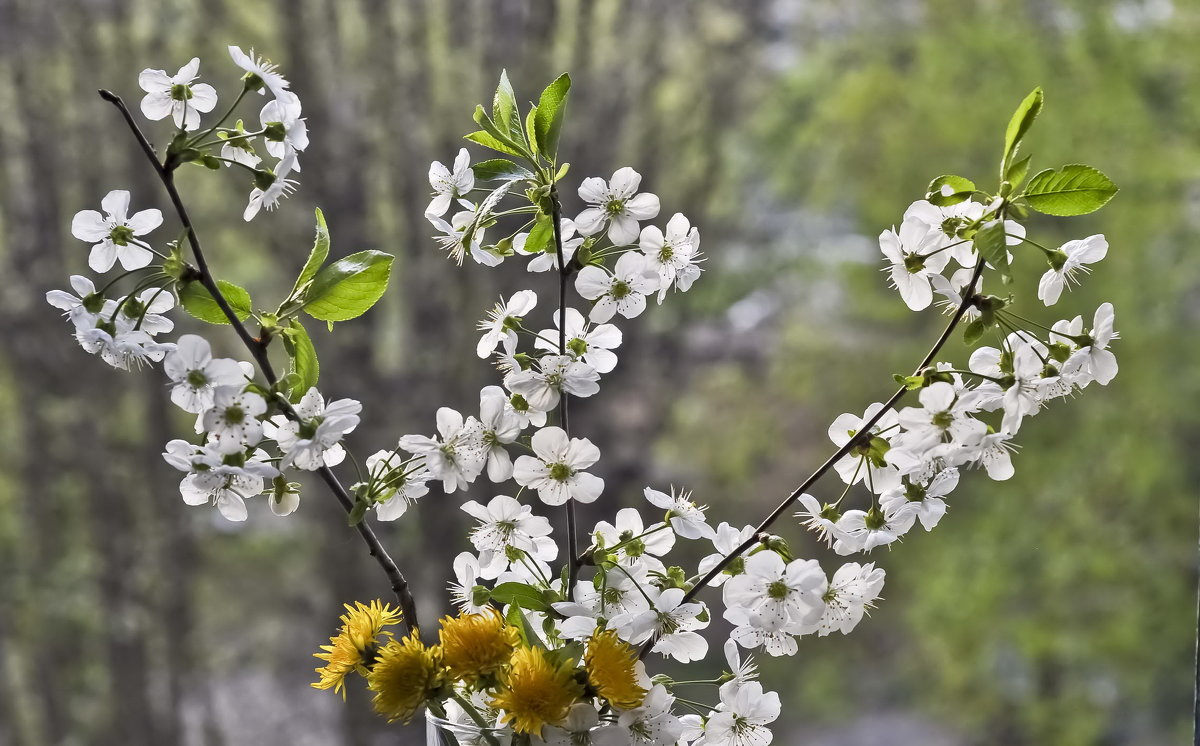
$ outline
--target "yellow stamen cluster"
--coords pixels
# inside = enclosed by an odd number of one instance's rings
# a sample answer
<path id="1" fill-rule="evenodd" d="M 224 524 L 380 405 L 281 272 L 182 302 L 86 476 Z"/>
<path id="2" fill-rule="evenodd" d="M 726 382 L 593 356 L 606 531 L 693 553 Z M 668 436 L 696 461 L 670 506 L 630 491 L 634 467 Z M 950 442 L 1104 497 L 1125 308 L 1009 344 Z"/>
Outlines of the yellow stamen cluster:
<path id="1" fill-rule="evenodd" d="M 461 614 L 456 617 L 443 617 L 440 638 L 443 661 L 451 678 L 474 686 L 482 678 L 497 674 L 509 661 L 519 641 L 519 635 L 513 627 L 507 625 L 499 613 L 493 609 L 480 614 Z"/>
<path id="2" fill-rule="evenodd" d="M 561 722 L 568 714 L 570 708 L 582 695 L 582 687 L 575 679 L 573 661 L 569 660 L 557 665 L 551 662 L 541 647 L 519 648 L 513 655 L 502 686 L 492 699 L 491 706 L 504 711 L 504 722 L 512 727 L 515 732 L 526 734 L 540 734 L 545 725 Z"/>
<path id="3" fill-rule="evenodd" d="M 636 666 L 637 656 L 633 649 L 611 630 L 595 632 L 588 642 L 584 660 L 588 681 L 599 697 L 607 701 L 615 707 L 627 710 L 641 706 L 647 693 L 646 689 L 639 684 Z"/>
<path id="4" fill-rule="evenodd" d="M 345 698 L 344 680 L 348 674 L 355 672 L 365 676 L 368 672 L 367 667 L 381 636 L 391 639 L 392 633 L 384 628 L 401 623 L 402 612 L 376 599 L 367 606 L 357 601 L 354 606 L 345 604 L 347 612 L 340 617 L 342 624 L 337 634 L 330 638 L 330 645 L 320 646 L 323 652 L 314 654 L 316 658 L 326 661 L 326 666 L 315 669 L 321 679 L 311 685 L 319 689 L 333 689 Z"/>

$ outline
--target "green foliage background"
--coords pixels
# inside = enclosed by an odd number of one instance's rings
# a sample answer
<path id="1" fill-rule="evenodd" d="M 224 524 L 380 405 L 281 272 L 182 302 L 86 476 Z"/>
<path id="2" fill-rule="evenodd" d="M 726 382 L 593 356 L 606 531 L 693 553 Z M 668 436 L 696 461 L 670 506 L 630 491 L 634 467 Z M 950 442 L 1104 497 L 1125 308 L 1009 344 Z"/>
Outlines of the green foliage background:
<path id="1" fill-rule="evenodd" d="M 1053 311 L 1088 314 L 1104 299 L 1116 305 L 1121 376 L 1026 425 L 1013 481 L 964 480 L 942 525 L 874 558 L 889 571 L 884 603 L 851 637 L 804 640 L 798 658 L 762 663 L 787 704 L 777 743 L 866 743 L 884 733 L 892 744 L 1169 744 L 1187 736 L 1195 621 L 1198 261 L 1200 230 L 1200 9 L 1193 0 L 671 2 L 667 0 L 383 2 L 187 0 L 78 3 L 0 0 L 0 266 L 8 279 L 0 302 L 0 642 L 0 744 L 420 743 L 418 729 L 390 729 L 368 717 L 361 694 L 347 704 L 309 688 L 311 651 L 331 632 L 341 602 L 386 595 L 386 587 L 329 499 L 313 486 L 294 520 L 276 521 L 260 504 L 244 530 L 182 505 L 157 450 L 191 424 L 167 407 L 157 374 L 119 375 L 84 357 L 40 296 L 85 267 L 86 248 L 68 235 L 69 218 L 112 188 L 132 188 L 136 204 L 165 204 L 113 112 L 91 92 L 108 86 L 137 102 L 136 72 L 202 57 L 201 73 L 227 97 L 236 78 L 223 45 L 255 46 L 281 62 L 303 99 L 313 140 L 296 198 L 247 227 L 239 219 L 245 184 L 230 174 L 187 173 L 182 184 L 220 273 L 265 299 L 283 297 L 310 244 L 312 205 L 325 209 L 336 258 L 369 247 L 396 253 L 393 288 L 374 311 L 331 334 L 311 328 L 328 393 L 362 397 L 369 413 L 350 443 L 362 453 L 431 426 L 435 401 L 469 410 L 489 371 L 473 359 L 473 322 L 496 295 L 529 284 L 520 268 L 457 270 L 437 253 L 422 218 L 429 160 L 450 160 L 502 67 L 526 100 L 563 69 L 575 79 L 560 152 L 576 179 L 634 164 L 669 213 L 682 210 L 702 228 L 708 271 L 692 292 L 629 324 L 621 366 L 600 397 L 579 407 L 578 427 L 601 446 L 611 502 L 584 515 L 586 523 L 636 500 L 645 482 L 687 484 L 721 521 L 762 514 L 827 455 L 826 423 L 884 396 L 930 341 L 940 319 L 908 313 L 880 276 L 874 239 L 941 172 L 991 183 L 1009 113 L 1035 84 L 1046 88 L 1046 108 L 1024 147 L 1039 168 L 1084 161 L 1103 169 L 1123 190 L 1103 212 L 1075 219 L 1033 218 L 1030 232 L 1049 243 L 1105 232 L 1110 257 Z M 427 619 L 444 610 L 444 580 L 465 528 L 457 503 L 434 492 L 411 517 L 380 532 L 414 580 Z M 1034 305 L 1039 258 L 1018 252 L 1015 292 L 1037 320 L 1057 318 Z M 780 529 L 815 557 L 823 554 L 787 525 Z"/>

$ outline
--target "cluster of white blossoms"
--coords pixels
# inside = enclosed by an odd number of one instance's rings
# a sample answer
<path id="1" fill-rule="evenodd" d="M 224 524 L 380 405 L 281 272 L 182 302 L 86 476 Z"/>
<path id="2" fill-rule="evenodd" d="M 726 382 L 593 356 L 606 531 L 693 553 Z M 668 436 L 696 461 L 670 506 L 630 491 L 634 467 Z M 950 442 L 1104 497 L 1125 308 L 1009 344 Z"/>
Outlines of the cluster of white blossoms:
<path id="1" fill-rule="evenodd" d="M 827 571 L 817 559 L 797 557 L 784 539 L 766 530 L 797 501 L 799 526 L 813 533 L 812 550 L 848 558 L 892 545 L 919 523 L 927 532 L 938 526 L 964 470 L 978 468 L 997 481 L 1013 476 L 1014 439 L 1026 418 L 1096 382 L 1104 386 L 1117 374 L 1113 305 L 1044 326 L 1012 312 L 1014 298 L 983 294 L 984 272 L 1008 276 L 1011 251 L 1039 250 L 1049 264 L 1036 296 L 1051 306 L 1109 249 L 1102 235 L 1048 249 L 1030 240 L 1020 221 L 1031 208 L 1056 215 L 1083 214 L 1104 204 L 1116 189 L 1096 170 L 1074 164 L 1026 178 L 1029 158 L 1015 160 L 1016 148 L 1041 106 L 1040 90 L 1027 99 L 1009 127 L 998 195 L 989 195 L 961 177 L 941 176 L 879 241 L 892 283 L 912 310 L 927 309 L 939 294 L 953 319 L 931 353 L 890 399 L 837 417 L 828 429 L 836 454 L 759 525 L 714 524 L 688 489 L 644 487 L 642 509 L 627 506 L 576 537 L 575 506 L 605 497 L 601 445 L 569 430 L 568 399 L 594 397 L 617 366 L 623 324 L 675 292 L 687 292 L 701 274 L 700 231 L 681 213 L 656 226 L 661 204 L 631 167 L 580 182 L 575 218 L 565 218 L 558 188 L 569 170 L 556 156 L 569 79 L 565 74 L 548 87 L 528 117 L 521 117 L 505 76 L 490 115 L 479 106 L 470 140 L 506 157 L 475 162 L 464 147 L 449 167 L 435 161 L 428 174 L 433 196 L 425 213 L 450 259 L 492 267 L 521 260 L 540 286 L 519 290 L 482 312 L 475 354 L 494 363 L 498 379 L 480 390 L 477 409 L 436 408 L 433 431 L 405 434 L 355 467 L 360 480 L 341 496 L 352 520 L 396 521 L 436 489 L 447 496 L 487 482 L 489 495 L 459 506 L 472 520 L 468 550 L 455 557 L 450 597 L 461 612 L 504 622 L 526 643 L 561 659 L 608 655 L 589 670 L 608 677 L 609 694 L 579 701 L 573 680 L 538 668 L 568 705 L 553 711 L 545 688 L 522 714 L 493 709 L 470 677 L 457 682 L 443 713 L 452 720 L 514 726 L 524 745 L 765 746 L 780 712 L 779 695 L 764 690 L 747 650 L 795 656 L 801 637 L 851 633 L 881 596 L 886 572 L 861 556 Z M 319 470 L 330 485 L 340 487 L 330 469 L 348 458 L 342 440 L 358 426 L 362 406 L 351 398 L 328 401 L 316 388 L 315 350 L 297 318 L 301 311 L 331 324 L 364 313 L 385 289 L 390 257 L 365 251 L 322 269 L 330 249 L 328 229 L 319 213 L 316 245 L 287 299 L 272 313 L 251 310 L 248 293 L 208 275 L 194 230 L 180 210 L 199 269 L 185 261 L 178 243 L 157 250 L 144 238 L 164 222 L 157 209 L 130 211 L 130 193 L 118 190 L 74 217 L 73 234 L 92 246 L 89 263 L 95 272 L 125 271 L 101 287 L 82 275 L 46 299 L 66 314 L 82 347 L 121 370 L 161 363 L 174 405 L 195 417 L 196 440 L 172 440 L 162 455 L 184 475 L 179 491 L 188 505 L 213 505 L 230 521 L 246 520 L 248 499 L 266 493 L 272 513 L 288 516 L 299 506 L 299 489 L 287 472 Z M 170 171 L 182 163 L 237 165 L 256 175 L 246 219 L 285 196 L 308 139 L 298 100 L 273 65 L 229 48 L 244 75 L 241 95 L 270 90 L 257 131 L 221 126 L 234 110 L 199 135 L 201 116 L 216 107 L 216 91 L 197 80 L 198 59 L 171 76 L 151 69 L 142 73 L 142 112 L 152 119 L 171 118 L 178 129 L 159 171 L 171 191 Z M 711 705 L 676 698 L 671 676 L 649 676 L 641 659 L 651 652 L 686 665 L 708 657 L 714 620 L 724 620 L 726 673 L 708 682 L 717 695 Z M 175 326 L 165 315 L 178 303 L 194 316 L 215 323 L 232 322 L 258 365 L 215 356 L 208 340 L 193 333 L 159 342 Z M 934 359 L 960 321 L 974 350 L 963 367 Z M 290 360 L 288 375 L 276 380 L 264 350 L 274 337 L 281 337 Z M 808 491 L 830 469 L 844 484 L 836 498 L 822 501 Z M 670 552 L 692 541 L 702 558 L 692 570 L 671 562 Z M 260 137 L 277 166 L 266 170 L 252 144 Z M 555 541 L 551 515 L 564 516 L 566 541 Z M 252 314 L 262 331 L 253 339 L 239 321 Z M 539 290 L 557 295 L 559 303 L 539 306 Z M 122 279 L 134 287 L 125 294 L 111 290 Z M 349 272 L 354 288 L 338 290 Z"/>
<path id="2" fill-rule="evenodd" d="M 247 499 L 267 492 L 272 513 L 286 516 L 298 507 L 298 489 L 284 477 L 286 469 L 311 470 L 338 464 L 345 456 L 339 440 L 357 426 L 360 404 L 348 398 L 327 403 L 315 388 L 308 390 L 285 416 L 271 399 L 273 393 L 256 382 L 253 364 L 214 356 L 209 340 L 195 334 L 184 334 L 172 343 L 158 338 L 174 329 L 174 322 L 164 315 L 174 308 L 185 287 L 200 282 L 176 243 L 156 248 L 146 237 L 164 222 L 159 209 L 131 210 L 131 192 L 113 189 L 101 201 L 101 211 L 81 210 L 72 221 L 72 235 L 91 245 L 88 264 L 95 273 L 109 273 L 118 263 L 123 271 L 98 288 L 94 280 L 77 274 L 69 279 L 73 292 L 52 290 L 46 300 L 64 312 L 81 347 L 118 369 L 129 370 L 160 363 L 170 383 L 170 400 L 183 411 L 196 416 L 195 430 L 201 441 L 171 440 L 162 455 L 171 466 L 186 474 L 179 486 L 184 502 L 190 505 L 213 505 L 230 521 L 243 521 L 248 517 Z M 219 121 L 200 133 L 202 115 L 214 110 L 218 98 L 212 85 L 196 82 L 200 60 L 194 59 L 173 75 L 147 68 L 139 77 L 142 113 L 151 120 L 171 119 L 178 130 L 165 158 L 215 168 L 222 162 L 253 171 L 255 184 L 244 217 L 249 221 L 262 206 L 271 209 L 295 186 L 286 174 L 299 169 L 297 158 L 309 142 L 298 99 L 274 64 L 229 46 L 231 60 L 244 72 L 235 107 L 247 94 L 271 92 L 272 98 L 260 110 L 261 129 L 247 132 L 240 119 L 234 127 L 222 128 L 234 107 Z M 253 144 L 260 138 L 266 153 L 278 160 L 273 169 L 264 168 Z M 122 281 L 134 283 L 131 292 L 119 294 L 112 291 Z"/>

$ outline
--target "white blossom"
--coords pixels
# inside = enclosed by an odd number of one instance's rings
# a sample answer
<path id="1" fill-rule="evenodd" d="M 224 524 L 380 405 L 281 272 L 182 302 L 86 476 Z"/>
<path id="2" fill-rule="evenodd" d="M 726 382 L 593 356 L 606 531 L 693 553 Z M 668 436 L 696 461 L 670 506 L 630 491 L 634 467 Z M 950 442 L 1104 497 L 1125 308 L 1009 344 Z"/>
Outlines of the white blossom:
<path id="1" fill-rule="evenodd" d="M 510 479 L 513 471 L 513 463 L 505 446 L 514 443 L 525 426 L 521 416 L 513 410 L 509 399 L 502 389 L 496 386 L 488 386 L 481 390 L 480 399 L 480 420 L 484 445 L 486 449 L 486 467 L 489 480 L 496 484 Z"/>
<path id="2" fill-rule="evenodd" d="M 565 308 L 565 329 L 566 353 L 595 369 L 596 373 L 605 374 L 611 372 L 617 365 L 617 355 L 611 351 L 621 345 L 623 334 L 614 324 L 603 324 L 590 326 L 581 313 L 573 308 Z M 555 328 L 541 330 L 534 342 L 535 347 L 554 353 L 559 352 L 558 343 L 558 333 L 559 315 L 553 314 Z"/>
<path id="3" fill-rule="evenodd" d="M 538 361 L 538 368 L 513 372 L 505 377 L 504 384 L 512 393 L 521 395 L 531 410 L 546 412 L 557 406 L 563 393 L 580 397 L 588 397 L 599 391 L 599 375 L 594 368 L 567 355 L 545 355 Z"/>
<path id="4" fill-rule="evenodd" d="M 480 523 L 471 533 L 471 542 L 480 553 L 480 577 L 491 579 L 497 577 L 512 565 L 519 565 L 522 556 L 527 556 L 536 561 L 547 562 L 554 560 L 558 554 L 558 546 L 548 535 L 553 531 L 549 522 L 545 517 L 533 515 L 531 507 L 521 504 L 511 496 L 499 495 L 492 498 L 486 506 L 474 501 L 468 501 L 461 508 Z"/>
<path id="5" fill-rule="evenodd" d="M 260 170 L 256 172 L 256 184 L 250 193 L 247 206 L 244 211 L 243 216 L 244 220 L 249 222 L 264 208 L 270 211 L 274 210 L 280 201 L 295 191 L 297 183 L 295 180 L 287 178 L 291 171 L 297 168 L 297 159 L 295 153 L 289 153 L 280 161 L 270 173 L 270 183 L 260 186 L 257 181 L 264 172 Z"/>
<path id="6" fill-rule="evenodd" d="M 217 102 L 217 93 L 211 85 L 192 82 L 198 77 L 199 58 L 194 58 L 174 75 L 168 75 L 164 70 L 144 69 L 139 76 L 139 85 L 146 93 L 141 102 L 141 111 L 148 119 L 159 120 L 171 116 L 176 126 L 187 131 L 198 130 L 200 123 L 200 114 L 212 111 Z"/>
<path id="7" fill-rule="evenodd" d="M 112 190 L 100 202 L 104 215 L 94 210 L 84 210 L 76 213 L 72 221 L 72 235 L 76 238 L 94 244 L 89 259 L 89 266 L 95 272 L 108 272 L 118 260 L 126 271 L 148 266 L 155 255 L 135 239 L 152 231 L 163 223 L 161 210 L 151 208 L 129 215 L 130 193 L 125 190 Z"/>
<path id="8" fill-rule="evenodd" d="M 315 387 L 308 390 L 294 408 L 298 421 L 279 414 L 273 417 L 266 424 L 266 435 L 277 441 L 284 455 L 280 466 L 312 471 L 342 463 L 346 454 L 340 441 L 357 427 L 362 406 L 360 402 L 349 398 L 333 400 L 327 403 Z"/>
<path id="9" fill-rule="evenodd" d="M 691 500 L 689 491 L 680 491 L 677 495 L 673 487 L 670 495 L 648 487 L 644 489 L 644 498 L 654 506 L 668 511 L 670 524 L 675 533 L 684 538 L 694 540 L 702 538 L 712 539 L 715 535 L 714 530 L 706 522 L 704 512 L 707 506 L 699 506 Z"/>
<path id="10" fill-rule="evenodd" d="M 257 418 L 266 412 L 267 404 L 261 395 L 245 389 L 243 384 L 217 387 L 213 393 L 213 405 L 201 415 L 202 427 L 221 453 L 228 454 L 236 453 L 259 442 L 263 434 L 263 423 Z"/>
<path id="11" fill-rule="evenodd" d="M 296 155 L 307 148 L 309 142 L 305 120 L 300 116 L 302 107 L 299 99 L 295 94 L 285 91 L 264 106 L 260 113 L 260 125 L 265 130 L 264 137 L 267 152 L 274 157 L 282 160 L 288 158 L 293 159 L 292 168 L 299 173 L 301 169 Z"/>
<path id="12" fill-rule="evenodd" d="M 765 551 L 746 557 L 744 574 L 736 576 L 725 583 L 722 590 L 728 619 L 730 609 L 741 608 L 748 612 L 750 621 L 754 626 L 769 630 L 793 629 L 810 625 L 818 620 L 823 608 L 820 594 L 826 578 L 817 561 L 800 559 L 787 563 L 774 551 Z"/>
<path id="13" fill-rule="evenodd" d="M 216 388 L 224 386 L 235 386 L 245 381 L 244 371 L 237 361 L 226 358 L 213 358 L 209 342 L 201 336 L 188 334 L 179 338 L 173 351 L 167 354 L 163 362 L 164 371 L 174 383 L 171 392 L 171 401 L 187 413 L 199 414 L 212 407 Z"/>
<path id="14" fill-rule="evenodd" d="M 591 320 L 598 323 L 606 322 L 618 313 L 625 318 L 635 318 L 646 309 L 646 295 L 658 289 L 657 273 L 650 269 L 645 255 L 631 252 L 619 256 L 611 274 L 606 268 L 594 265 L 585 266 L 576 277 L 575 284 L 576 290 L 583 298 L 596 301 L 588 315 Z"/>
<path id="15" fill-rule="evenodd" d="M 595 502 L 603 490 L 604 480 L 585 471 L 599 460 L 600 450 L 587 439 L 569 438 L 566 432 L 558 427 L 546 427 L 536 432 L 530 441 L 535 456 L 520 456 L 514 464 L 513 478 L 520 485 L 537 491 L 540 499 L 547 505 L 561 505 L 571 499 L 583 503 Z"/>
<path id="16" fill-rule="evenodd" d="M 458 489 L 464 489 L 478 477 L 486 463 L 486 451 L 481 423 L 474 417 L 465 418 L 458 412 L 447 407 L 442 407 L 437 410 L 436 421 L 439 438 L 416 435 L 405 435 L 400 440 L 399 446 L 410 453 L 424 457 L 425 466 L 434 478 L 442 480 L 444 491 L 448 494 Z"/>
<path id="17" fill-rule="evenodd" d="M 575 218 L 577 229 L 585 236 L 596 234 L 608 223 L 608 236 L 615 246 L 631 244 L 638 239 L 638 221 L 652 219 L 658 215 L 660 208 L 658 196 L 648 193 L 637 193 L 641 178 L 640 174 L 630 167 L 623 167 L 614 173 L 610 183 L 598 177 L 590 177 L 584 180 L 578 190 L 579 197 L 590 205 Z"/>
<path id="18" fill-rule="evenodd" d="M 867 609 L 871 608 L 883 588 L 885 577 L 884 570 L 876 568 L 873 563 L 866 564 L 848 563 L 838 568 L 823 595 L 825 607 L 817 628 L 818 636 L 825 636 L 835 631 L 847 634 L 858 624 Z"/>
<path id="19" fill-rule="evenodd" d="M 516 293 L 506 302 L 502 300 L 489 311 L 487 318 L 478 323 L 478 329 L 484 332 L 477 345 L 476 351 L 479 358 L 486 359 L 492 354 L 498 344 L 505 340 L 515 346 L 518 339 L 516 330 L 519 326 L 522 317 L 529 313 L 537 305 L 537 294 L 531 290 L 523 290 Z"/>
<path id="20" fill-rule="evenodd" d="M 246 72 L 246 77 L 253 83 L 259 81 L 277 97 L 282 97 L 289 87 L 289 83 L 278 71 L 278 65 L 271 63 L 260 55 L 255 55 L 253 48 L 247 55 L 239 46 L 227 46 L 227 48 L 234 63 L 240 68 Z M 264 92 L 259 88 L 260 93 Z"/>
<path id="21" fill-rule="evenodd" d="M 435 195 L 425 211 L 426 216 L 442 217 L 447 212 L 454 200 L 467 196 L 474 187 L 475 179 L 470 162 L 470 155 L 466 148 L 462 148 L 456 156 L 452 171 L 439 161 L 434 161 L 430 166 L 428 178 Z"/>
<path id="22" fill-rule="evenodd" d="M 698 229 L 691 226 L 687 218 L 678 212 L 668 221 L 665 233 L 655 226 L 647 226 L 641 230 L 639 245 L 642 252 L 647 258 L 647 270 L 655 272 L 658 276 L 658 303 L 662 303 L 668 290 L 672 287 L 685 293 L 702 273 L 699 264 L 702 260 L 699 250 L 700 237 Z"/>
<path id="23" fill-rule="evenodd" d="M 1038 297 L 1047 306 L 1055 305 L 1065 287 L 1078 283 L 1077 276 L 1091 271 L 1087 265 L 1101 261 L 1107 255 L 1108 243 L 1103 235 L 1097 234 L 1081 240 L 1068 241 L 1049 257 L 1051 267 L 1041 277 L 1038 288 Z"/>

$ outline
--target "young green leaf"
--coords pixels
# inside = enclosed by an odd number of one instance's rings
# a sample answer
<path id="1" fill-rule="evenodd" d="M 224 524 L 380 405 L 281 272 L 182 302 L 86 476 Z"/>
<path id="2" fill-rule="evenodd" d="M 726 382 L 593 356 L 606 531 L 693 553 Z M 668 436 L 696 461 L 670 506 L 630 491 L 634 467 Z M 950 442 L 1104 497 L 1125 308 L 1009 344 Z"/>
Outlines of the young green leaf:
<path id="1" fill-rule="evenodd" d="M 1027 155 L 1010 164 L 1007 169 L 1004 175 L 1004 180 L 1009 182 L 1014 190 L 1019 187 L 1026 177 L 1032 156 Z"/>
<path id="2" fill-rule="evenodd" d="M 359 316 L 373 306 L 386 290 L 394 256 L 376 251 L 363 251 L 341 259 L 321 269 L 313 279 L 306 296 L 305 312 L 317 319 L 330 322 L 343 321 Z"/>
<path id="3" fill-rule="evenodd" d="M 521 157 L 525 155 L 519 150 L 498 139 L 486 131 L 481 130 L 465 135 L 463 138 L 471 141 L 501 153 Z"/>
<path id="4" fill-rule="evenodd" d="M 498 158 L 483 161 L 476 163 L 471 166 L 475 179 L 480 181 L 532 179 L 535 175 L 527 169 L 507 159 Z"/>
<path id="5" fill-rule="evenodd" d="M 316 233 L 313 247 L 307 260 L 298 277 L 288 298 L 294 297 L 305 284 L 315 276 L 328 257 L 330 246 L 330 234 L 321 209 L 316 208 Z"/>
<path id="6" fill-rule="evenodd" d="M 496 586 L 491 593 L 492 599 L 502 604 L 514 604 L 524 609 L 534 611 L 545 611 L 550 608 L 544 599 L 540 590 L 526 584 L 517 582 L 507 582 Z"/>
<path id="7" fill-rule="evenodd" d="M 526 118 L 526 131 L 527 143 L 531 153 L 535 153 L 539 152 L 539 146 L 536 127 L 537 106 L 533 106 L 528 112 Z"/>
<path id="8" fill-rule="evenodd" d="M 981 319 L 975 319 L 967 325 L 964 331 L 964 342 L 969 345 L 972 345 L 982 337 L 987 328 Z"/>
<path id="9" fill-rule="evenodd" d="M 209 291 L 198 281 L 191 281 L 181 286 L 178 291 L 180 302 L 187 313 L 202 321 L 215 324 L 228 324 L 229 320 Z M 229 282 L 218 280 L 217 287 L 235 313 L 239 321 L 243 321 L 251 315 L 251 298 L 246 290 Z"/>
<path id="10" fill-rule="evenodd" d="M 302 324 L 293 317 L 288 328 L 284 330 L 282 336 L 285 349 L 290 358 L 289 377 L 296 377 L 288 397 L 294 403 L 298 402 L 309 389 L 317 385 L 319 377 L 319 363 L 314 345 Z"/>
<path id="11" fill-rule="evenodd" d="M 1009 275 L 1009 263 L 1004 224 L 1002 220 L 994 220 L 981 228 L 975 235 L 973 239 L 975 249 L 987 262 L 1004 276 Z"/>
<path id="12" fill-rule="evenodd" d="M 1020 104 L 1010 120 L 1006 131 L 1005 148 L 1002 163 L 1002 173 L 1006 172 L 1007 168 L 1021 141 L 1040 112 L 1043 104 L 1044 97 L 1042 88 L 1036 87 Z"/>
<path id="13" fill-rule="evenodd" d="M 539 99 L 534 120 L 538 150 L 548 161 L 555 162 L 560 132 L 571 82 L 569 74 L 563 73 L 543 90 Z"/>
<path id="14" fill-rule="evenodd" d="M 475 122 L 486 132 L 498 141 L 510 148 L 512 153 L 528 158 L 532 157 L 531 153 L 524 151 L 522 145 L 509 134 L 498 127 L 491 119 L 481 105 L 477 105 L 473 117 Z"/>
<path id="15" fill-rule="evenodd" d="M 1057 216 L 1074 216 L 1090 213 L 1105 205 L 1119 189 L 1105 174 L 1094 168 L 1080 164 L 1069 164 L 1058 170 L 1048 169 L 1039 172 L 1030 179 L 1023 196 L 1030 207 L 1042 213 Z"/>
<path id="16" fill-rule="evenodd" d="M 520 120 L 514 91 L 507 76 L 506 70 L 502 70 L 498 86 L 493 97 L 492 112 L 492 117 L 498 128 L 506 132 L 513 138 L 520 138 Z"/>
<path id="17" fill-rule="evenodd" d="M 936 178 L 930 183 L 927 189 L 926 199 L 932 204 L 938 206 L 946 206 L 960 203 L 969 199 L 976 190 L 975 184 L 966 178 L 954 175 L 944 175 Z"/>
<path id="18" fill-rule="evenodd" d="M 526 240 L 524 247 L 525 252 L 531 254 L 543 252 L 551 248 L 553 241 L 553 222 L 551 216 L 540 212 L 534 226 Z"/>

